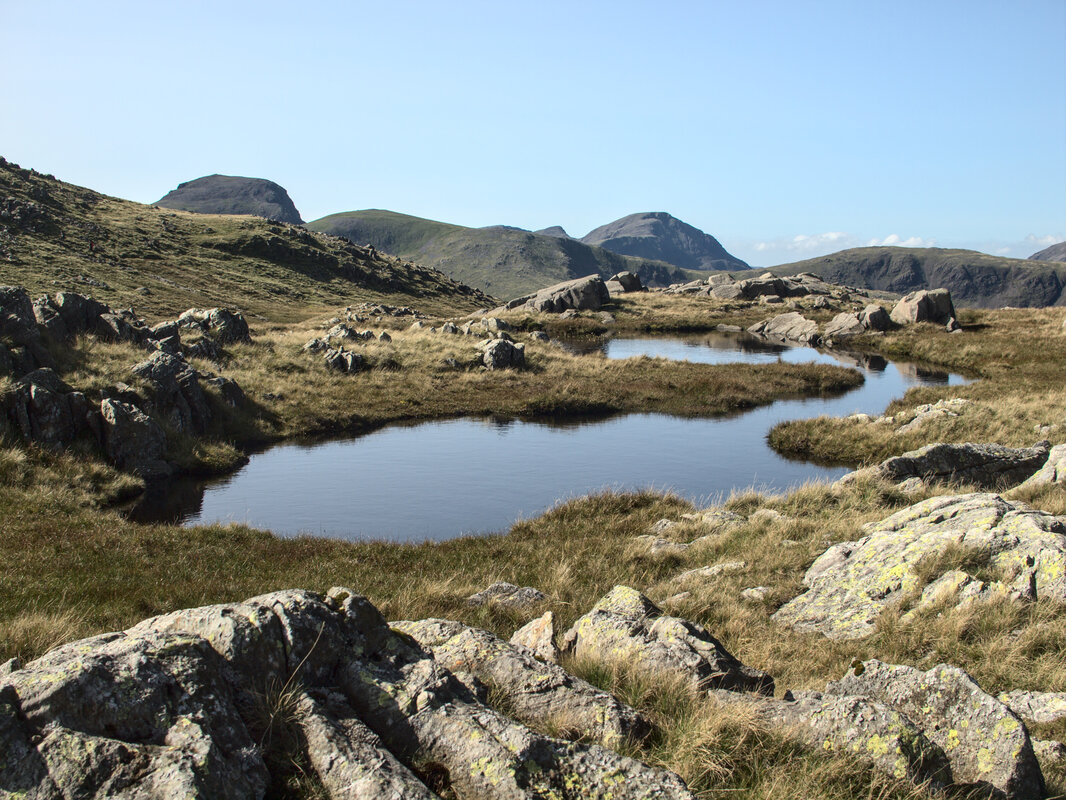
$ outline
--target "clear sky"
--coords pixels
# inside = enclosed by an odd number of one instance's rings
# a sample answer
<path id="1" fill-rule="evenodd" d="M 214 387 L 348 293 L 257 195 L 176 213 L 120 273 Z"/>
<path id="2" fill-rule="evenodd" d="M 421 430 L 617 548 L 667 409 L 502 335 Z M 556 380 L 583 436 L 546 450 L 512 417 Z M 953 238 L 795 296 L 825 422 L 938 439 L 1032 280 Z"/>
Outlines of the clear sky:
<path id="1" fill-rule="evenodd" d="M 847 0 L 719 2 L 403 2 L 197 2 L 0 0 L 0 156 L 116 196 L 152 203 L 182 181 L 212 173 L 271 178 L 286 187 L 305 219 L 361 208 L 383 208 L 466 225 L 507 224 L 534 229 L 561 223 L 573 236 L 636 211 L 664 210 L 718 237 L 732 253 L 762 266 L 873 242 L 969 247 L 1023 257 L 1066 236 L 1066 0 Z"/>

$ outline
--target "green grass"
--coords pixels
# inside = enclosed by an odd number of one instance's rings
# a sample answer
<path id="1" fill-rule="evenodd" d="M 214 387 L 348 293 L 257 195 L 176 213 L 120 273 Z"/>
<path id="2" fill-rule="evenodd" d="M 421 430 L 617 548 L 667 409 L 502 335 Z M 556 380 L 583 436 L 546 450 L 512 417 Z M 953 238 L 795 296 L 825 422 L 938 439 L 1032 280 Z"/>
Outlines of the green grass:
<path id="1" fill-rule="evenodd" d="M 387 211 L 372 209 L 335 214 L 307 223 L 311 230 L 345 236 L 360 244 L 371 243 L 380 250 L 436 268 L 455 279 L 505 299 L 531 293 L 552 284 L 595 273 L 608 277 L 621 271 L 630 270 L 659 285 L 685 280 L 685 273 L 665 263 L 619 255 L 599 247 L 507 227 L 469 228 Z"/>
<path id="2" fill-rule="evenodd" d="M 133 307 L 153 321 L 174 316 L 190 307 L 238 307 L 257 320 L 292 321 L 305 318 L 309 311 L 367 301 L 416 306 L 428 312 L 453 313 L 494 305 L 493 300 L 432 270 L 404 260 L 367 251 L 336 238 L 312 233 L 300 227 L 249 216 L 202 215 L 159 208 L 116 199 L 5 163 L 0 164 L 0 193 L 18 203 L 31 219 L 21 224 L 4 223 L 0 231 L 0 268 L 3 283 L 24 286 L 34 295 L 64 291 L 87 293 L 116 308 Z"/>

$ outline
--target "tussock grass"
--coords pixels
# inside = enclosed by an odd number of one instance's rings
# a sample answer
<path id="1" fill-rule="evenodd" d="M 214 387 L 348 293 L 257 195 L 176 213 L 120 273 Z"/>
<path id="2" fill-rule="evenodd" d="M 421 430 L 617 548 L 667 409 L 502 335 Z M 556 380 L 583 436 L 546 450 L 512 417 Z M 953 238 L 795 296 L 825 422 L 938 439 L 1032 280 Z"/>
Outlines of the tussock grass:
<path id="1" fill-rule="evenodd" d="M 1027 446 L 1046 438 L 1057 444 L 1066 441 L 1066 388 L 1061 377 L 1066 373 L 1066 336 L 1061 328 L 1066 315 L 1060 308 L 959 312 L 964 332 L 950 335 L 938 326 L 924 324 L 909 326 L 887 335 L 861 337 L 860 344 L 874 348 L 889 357 L 935 363 L 979 378 L 964 387 L 915 387 L 889 405 L 885 413 L 898 414 L 925 403 L 956 397 L 967 398 L 971 403 L 953 409 L 959 416 L 929 420 L 911 433 L 895 434 L 905 419 L 889 425 L 826 417 L 781 423 L 770 432 L 769 441 L 778 452 L 824 463 L 856 465 L 875 463 L 932 442 L 993 442 L 1016 447 Z"/>

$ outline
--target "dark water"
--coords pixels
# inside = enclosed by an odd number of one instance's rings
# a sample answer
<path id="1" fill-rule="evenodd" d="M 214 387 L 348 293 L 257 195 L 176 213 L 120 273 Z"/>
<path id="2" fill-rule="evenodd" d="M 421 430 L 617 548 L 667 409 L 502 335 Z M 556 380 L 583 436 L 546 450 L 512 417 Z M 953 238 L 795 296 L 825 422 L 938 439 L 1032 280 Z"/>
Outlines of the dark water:
<path id="1" fill-rule="evenodd" d="M 646 355 L 713 363 L 821 362 L 860 367 L 866 378 L 864 385 L 837 398 L 782 401 L 729 418 L 693 419 L 654 414 L 630 414 L 595 420 L 533 421 L 466 419 L 391 426 L 361 437 L 308 444 L 285 443 L 253 456 L 245 467 L 224 479 L 207 483 L 177 482 L 149 494 L 131 514 L 132 519 L 179 522 L 190 525 L 232 520 L 287 536 L 307 533 L 351 540 L 380 538 L 398 541 L 442 540 L 466 533 L 504 531 L 516 520 L 538 515 L 558 502 L 604 489 L 650 488 L 674 492 L 703 505 L 735 490 L 749 487 L 776 492 L 813 480 L 833 480 L 847 471 L 788 460 L 773 452 L 766 443 L 766 432 L 779 421 L 820 415 L 877 414 L 914 384 L 962 384 L 959 376 L 867 356 L 832 355 L 809 348 L 778 346 L 735 335 L 705 335 L 665 339 L 619 339 L 585 348 L 603 350 L 609 359 Z"/>

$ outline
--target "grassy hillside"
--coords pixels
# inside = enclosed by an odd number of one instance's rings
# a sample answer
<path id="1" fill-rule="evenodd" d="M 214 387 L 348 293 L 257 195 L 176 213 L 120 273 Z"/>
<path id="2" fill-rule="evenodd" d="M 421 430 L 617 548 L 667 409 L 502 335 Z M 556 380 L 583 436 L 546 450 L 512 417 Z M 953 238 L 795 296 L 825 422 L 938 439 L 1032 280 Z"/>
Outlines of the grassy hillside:
<path id="1" fill-rule="evenodd" d="M 371 244 L 380 250 L 436 268 L 455 279 L 502 298 L 516 297 L 558 282 L 595 273 L 607 277 L 625 269 L 638 273 L 646 284 L 663 285 L 686 278 L 681 271 L 661 262 L 623 256 L 573 240 L 502 226 L 468 228 L 382 210 L 363 210 L 330 215 L 307 224 L 311 230 L 342 236 L 360 244 Z"/>
<path id="2" fill-rule="evenodd" d="M 1066 304 L 1063 288 L 1066 283 L 1066 264 L 1004 258 L 968 250 L 933 248 L 869 247 L 849 249 L 825 256 L 773 267 L 770 271 L 780 275 L 811 272 L 830 282 L 906 294 L 917 289 L 945 287 L 949 289 L 956 304 L 973 307 L 993 308 L 1006 306 L 1037 307 Z"/>
<path id="3" fill-rule="evenodd" d="M 232 306 L 270 320 L 281 321 L 305 317 L 309 310 L 367 301 L 416 306 L 423 310 L 453 313 L 491 305 L 492 299 L 433 270 L 395 258 L 373 253 L 337 238 L 309 232 L 302 228 L 257 217 L 209 215 L 167 210 L 109 197 L 0 160 L 0 283 L 25 286 L 33 295 L 67 290 L 90 294 L 114 307 L 130 307 L 151 317 L 171 316 L 189 307 Z"/>

